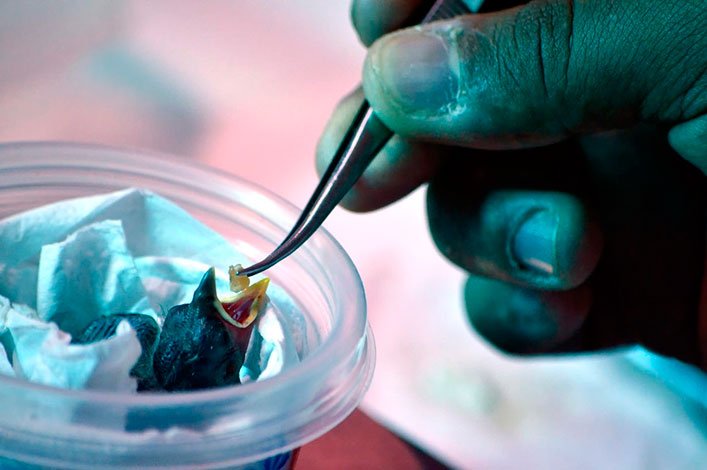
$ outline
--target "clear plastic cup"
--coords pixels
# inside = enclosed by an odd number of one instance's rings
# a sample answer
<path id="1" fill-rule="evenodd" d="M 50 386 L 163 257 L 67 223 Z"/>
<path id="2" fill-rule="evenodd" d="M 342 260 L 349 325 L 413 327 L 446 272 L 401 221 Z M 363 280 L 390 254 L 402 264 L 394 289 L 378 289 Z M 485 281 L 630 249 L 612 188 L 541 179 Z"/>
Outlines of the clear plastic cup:
<path id="1" fill-rule="evenodd" d="M 0 375 L 0 468 L 134 469 L 159 469 L 290 468 L 297 448 L 332 429 L 356 407 L 372 379 L 375 352 L 372 335 L 366 320 L 365 300 L 360 278 L 346 253 L 328 233 L 321 229 L 299 250 L 267 274 L 281 294 L 275 301 L 282 312 L 303 312 L 307 334 L 301 363 L 270 379 L 238 386 L 175 394 L 125 394 L 97 391 L 56 389 Z M 250 259 L 259 260 L 280 242 L 299 214 L 297 209 L 271 193 L 240 179 L 188 161 L 102 147 L 54 143 L 0 144 L 0 218 L 62 199 L 104 193 L 129 187 L 143 187 L 171 199 L 199 220 L 214 229 Z M 135 431 L 125 430 L 127 416 L 140 417 L 140 422 L 152 424 Z M 12 249 L 10 241 L 0 240 L 0 249 Z"/>

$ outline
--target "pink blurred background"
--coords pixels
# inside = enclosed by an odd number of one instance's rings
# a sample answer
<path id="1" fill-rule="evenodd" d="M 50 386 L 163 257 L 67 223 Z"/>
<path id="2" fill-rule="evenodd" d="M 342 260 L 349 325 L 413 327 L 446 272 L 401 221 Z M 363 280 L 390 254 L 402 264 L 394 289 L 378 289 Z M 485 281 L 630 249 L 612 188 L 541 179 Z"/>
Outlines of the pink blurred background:
<path id="1" fill-rule="evenodd" d="M 302 207 L 315 184 L 314 150 L 322 128 L 338 100 L 356 85 L 365 53 L 348 22 L 348 0 L 148 1 L 94 0 L 90 2 L 20 1 L 0 3 L 0 141 L 37 140 L 68 140 L 146 149 L 194 159 L 254 181 Z M 513 360 L 496 354 L 478 339 L 465 322 L 461 298 L 462 274 L 439 256 L 428 237 L 424 216 L 424 193 L 420 191 L 377 213 L 356 216 L 337 209 L 325 226 L 339 239 L 359 269 L 368 295 L 369 315 L 378 346 L 377 371 L 362 408 L 371 416 L 455 468 L 697 468 L 707 460 L 705 409 L 678 382 L 667 378 L 654 358 L 641 349 L 622 355 L 551 359 Z"/>

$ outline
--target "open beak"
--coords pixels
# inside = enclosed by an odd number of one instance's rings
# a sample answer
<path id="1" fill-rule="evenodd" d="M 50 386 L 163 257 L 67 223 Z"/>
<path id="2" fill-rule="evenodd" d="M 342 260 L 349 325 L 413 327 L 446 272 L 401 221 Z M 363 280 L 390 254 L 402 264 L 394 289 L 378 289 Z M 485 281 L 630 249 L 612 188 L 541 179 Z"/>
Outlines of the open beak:
<path id="1" fill-rule="evenodd" d="M 245 288 L 236 294 L 215 301 L 215 305 L 217 310 L 226 322 L 238 328 L 246 328 L 251 325 L 267 302 L 266 290 L 269 284 L 269 278 L 265 278 Z"/>

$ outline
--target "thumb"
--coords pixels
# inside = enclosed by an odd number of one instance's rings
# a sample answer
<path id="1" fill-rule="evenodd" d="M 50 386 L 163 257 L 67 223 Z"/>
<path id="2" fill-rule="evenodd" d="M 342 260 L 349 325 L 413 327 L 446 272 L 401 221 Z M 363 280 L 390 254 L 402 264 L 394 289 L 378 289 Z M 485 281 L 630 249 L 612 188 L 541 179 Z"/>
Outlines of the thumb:
<path id="1" fill-rule="evenodd" d="M 678 123 L 698 118 L 707 111 L 707 36 L 703 30 L 707 20 L 707 3 L 702 0 L 635 0 L 613 1 L 546 0 L 492 14 L 466 16 L 390 34 L 374 43 L 366 60 L 363 83 L 367 98 L 378 115 L 393 131 L 404 136 L 451 144 L 491 148 L 508 148 L 551 143 L 570 133 L 626 126 L 640 120 Z"/>

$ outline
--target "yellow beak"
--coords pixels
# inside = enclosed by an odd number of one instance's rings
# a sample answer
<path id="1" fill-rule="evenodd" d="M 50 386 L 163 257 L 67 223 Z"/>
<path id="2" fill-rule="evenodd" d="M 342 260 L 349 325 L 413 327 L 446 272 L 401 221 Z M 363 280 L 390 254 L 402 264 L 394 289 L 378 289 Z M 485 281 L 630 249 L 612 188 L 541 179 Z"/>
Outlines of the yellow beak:
<path id="1" fill-rule="evenodd" d="M 267 303 L 267 298 L 266 291 L 269 284 L 269 278 L 263 278 L 263 279 L 245 288 L 236 294 L 219 299 L 215 302 L 215 306 L 225 321 L 230 324 L 239 328 L 245 328 L 252 324 Z"/>

